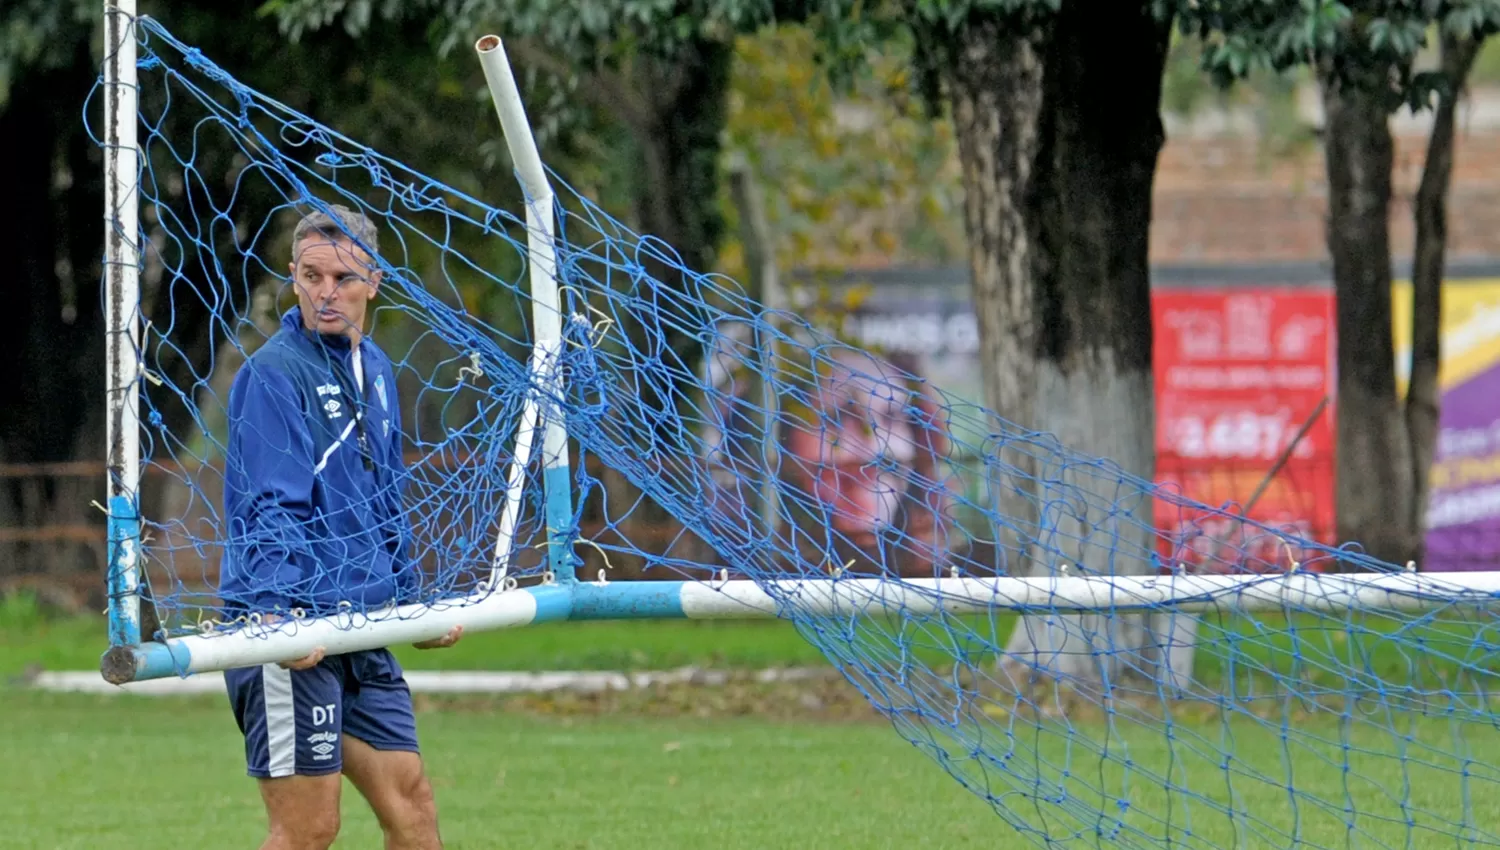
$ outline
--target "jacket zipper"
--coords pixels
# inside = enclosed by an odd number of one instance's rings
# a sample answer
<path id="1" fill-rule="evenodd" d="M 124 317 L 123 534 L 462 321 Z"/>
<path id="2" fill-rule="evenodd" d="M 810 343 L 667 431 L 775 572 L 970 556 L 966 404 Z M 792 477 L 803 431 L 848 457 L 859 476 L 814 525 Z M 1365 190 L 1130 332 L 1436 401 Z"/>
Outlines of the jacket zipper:
<path id="1" fill-rule="evenodd" d="M 356 402 L 355 419 L 357 433 L 358 449 L 361 455 L 365 469 L 373 474 L 376 470 L 366 431 L 365 417 L 366 403 L 363 386 L 365 382 L 362 374 L 354 375 L 351 367 L 351 375 L 354 379 L 354 389 Z M 359 353 L 357 346 L 352 346 L 350 358 L 352 363 L 355 356 Z M 361 354 L 361 368 L 364 364 Z M 363 373 L 363 367 L 359 371 Z"/>

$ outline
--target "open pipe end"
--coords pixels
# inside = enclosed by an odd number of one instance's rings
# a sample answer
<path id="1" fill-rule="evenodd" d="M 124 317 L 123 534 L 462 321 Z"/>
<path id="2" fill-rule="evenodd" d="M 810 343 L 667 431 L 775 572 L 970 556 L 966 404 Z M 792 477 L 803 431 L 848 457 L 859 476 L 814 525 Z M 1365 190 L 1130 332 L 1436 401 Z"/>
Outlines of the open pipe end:
<path id="1" fill-rule="evenodd" d="M 136 678 L 137 670 L 137 657 L 135 649 L 127 646 L 116 645 L 111 647 L 101 658 L 101 674 L 105 681 L 115 685 L 121 685 L 131 682 Z"/>
<path id="2" fill-rule="evenodd" d="M 501 39 L 497 36 L 492 34 L 483 36 L 477 41 L 475 46 L 477 51 L 481 53 L 488 53 L 498 49 L 501 45 Z"/>

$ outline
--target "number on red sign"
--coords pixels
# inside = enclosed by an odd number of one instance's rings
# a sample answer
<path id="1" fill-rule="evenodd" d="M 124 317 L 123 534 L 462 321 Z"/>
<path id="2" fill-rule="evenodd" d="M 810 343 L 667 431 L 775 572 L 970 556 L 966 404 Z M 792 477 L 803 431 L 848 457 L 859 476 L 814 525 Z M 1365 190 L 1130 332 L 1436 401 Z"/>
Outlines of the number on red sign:
<path id="1" fill-rule="evenodd" d="M 1284 412 L 1273 414 L 1259 414 L 1248 411 L 1219 414 L 1207 423 L 1199 416 L 1183 416 L 1174 421 L 1171 433 L 1171 445 L 1176 454 L 1183 457 L 1233 459 L 1271 459 L 1277 456 L 1294 433 Z M 1299 445 L 1298 456 L 1310 453 L 1311 447 Z"/>

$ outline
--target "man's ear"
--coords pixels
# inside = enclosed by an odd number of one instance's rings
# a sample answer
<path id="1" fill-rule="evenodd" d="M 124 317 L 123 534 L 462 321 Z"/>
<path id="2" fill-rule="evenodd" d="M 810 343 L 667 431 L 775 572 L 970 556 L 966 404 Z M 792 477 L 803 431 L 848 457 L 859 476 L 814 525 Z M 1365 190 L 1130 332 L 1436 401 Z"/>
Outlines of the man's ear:
<path id="1" fill-rule="evenodd" d="M 379 288 L 383 279 L 383 272 L 379 270 L 375 270 L 369 277 L 369 290 L 368 299 L 373 300 L 378 294 Z"/>

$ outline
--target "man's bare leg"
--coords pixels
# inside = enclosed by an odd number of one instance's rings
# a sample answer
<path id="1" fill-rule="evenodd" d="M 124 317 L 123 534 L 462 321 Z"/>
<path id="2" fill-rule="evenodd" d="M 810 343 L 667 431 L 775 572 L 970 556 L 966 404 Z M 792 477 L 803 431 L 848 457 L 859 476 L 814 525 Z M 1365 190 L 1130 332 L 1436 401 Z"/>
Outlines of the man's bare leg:
<path id="1" fill-rule="evenodd" d="M 269 819 L 269 835 L 260 850 L 328 850 L 339 832 L 341 775 L 334 773 L 321 776 L 295 776 L 257 780 Z"/>
<path id="2" fill-rule="evenodd" d="M 344 733 L 342 737 L 343 771 L 371 806 L 384 832 L 386 850 L 441 850 L 442 846 L 438 828 L 436 803 L 419 754 L 408 751 L 382 751 L 355 737 Z"/>

